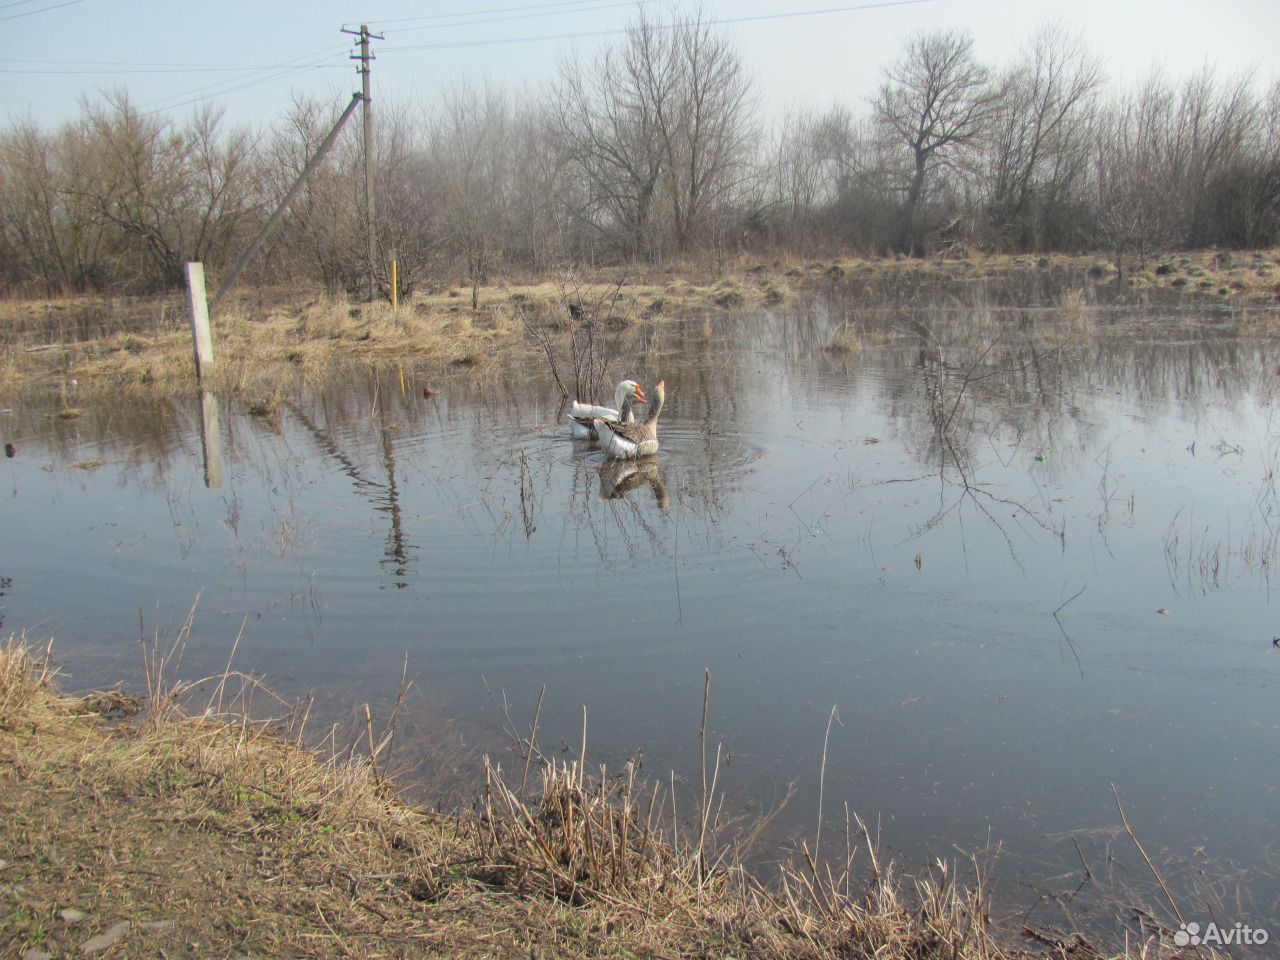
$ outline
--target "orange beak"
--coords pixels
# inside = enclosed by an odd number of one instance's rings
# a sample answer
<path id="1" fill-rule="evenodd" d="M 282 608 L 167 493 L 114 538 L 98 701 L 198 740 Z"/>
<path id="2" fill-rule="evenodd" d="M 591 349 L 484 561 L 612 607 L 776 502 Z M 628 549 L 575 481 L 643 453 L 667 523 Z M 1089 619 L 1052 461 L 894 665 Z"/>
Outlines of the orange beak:
<path id="1" fill-rule="evenodd" d="M 642 387 L 637 384 L 635 392 L 635 397 L 637 402 L 642 403 L 646 403 L 646 397 Z"/>

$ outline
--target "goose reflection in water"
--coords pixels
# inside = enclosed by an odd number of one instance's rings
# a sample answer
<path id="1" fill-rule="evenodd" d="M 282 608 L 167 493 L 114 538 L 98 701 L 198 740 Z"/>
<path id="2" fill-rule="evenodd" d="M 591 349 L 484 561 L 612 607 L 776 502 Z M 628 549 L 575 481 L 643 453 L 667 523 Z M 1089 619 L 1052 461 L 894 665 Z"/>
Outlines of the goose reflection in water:
<path id="1" fill-rule="evenodd" d="M 600 466 L 600 486 L 602 499 L 621 499 L 629 492 L 647 484 L 652 489 L 655 500 L 663 512 L 670 508 L 670 498 L 659 469 L 658 456 L 647 456 L 632 460 L 607 460 Z"/>

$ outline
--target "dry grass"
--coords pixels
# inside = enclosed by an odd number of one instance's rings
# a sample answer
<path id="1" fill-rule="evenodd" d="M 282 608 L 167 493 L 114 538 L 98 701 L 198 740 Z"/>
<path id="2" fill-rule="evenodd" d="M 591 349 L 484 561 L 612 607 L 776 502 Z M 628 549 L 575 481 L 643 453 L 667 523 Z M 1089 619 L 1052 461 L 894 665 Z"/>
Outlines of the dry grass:
<path id="1" fill-rule="evenodd" d="M 215 364 L 207 379 L 212 387 L 254 400 L 282 384 L 318 382 L 352 363 L 379 366 L 397 363 L 439 370 L 473 371 L 524 353 L 528 346 L 519 307 L 567 320 L 566 283 L 546 281 L 526 284 L 500 283 L 481 289 L 477 309 L 455 289 L 414 295 L 395 312 L 387 303 L 362 304 L 283 291 L 231 301 L 213 315 Z M 104 389 L 155 392 L 190 388 L 193 370 L 191 336 L 177 304 L 169 303 L 160 322 L 149 302 L 76 300 L 55 304 L 0 302 L 0 363 L 5 387 L 17 389 L 41 382 L 77 381 L 82 390 Z M 626 282 L 611 317 L 619 329 L 671 319 L 692 308 L 718 303 L 725 309 L 781 299 L 775 287 L 743 289 L 692 284 L 682 279 L 656 278 L 651 282 Z M 619 282 L 602 277 L 572 283 L 573 299 L 591 299 L 611 294 Z"/>
<path id="2" fill-rule="evenodd" d="M 616 775 L 538 756 L 531 734 L 517 787 L 491 764 L 477 807 L 442 816 L 401 803 L 377 769 L 388 740 L 368 733 L 369 757 L 325 757 L 301 746 L 301 722 L 252 722 L 249 715 L 277 703 L 251 679 L 230 671 L 195 683 L 176 682 L 186 628 L 171 648 L 149 651 L 147 703 L 114 692 L 78 699 L 60 693 L 50 655 L 12 638 L 0 651 L 0 817 L 0 954 L 78 955 L 92 937 L 118 938 L 101 956 L 280 956 L 625 957 L 1000 958 L 1026 955 L 1002 946 L 989 929 L 983 887 L 958 884 L 953 862 L 916 881 L 898 877 L 857 820 L 840 867 L 831 867 L 805 844 L 801 859 L 767 886 L 738 865 L 732 847 L 721 843 L 714 771 L 683 818 L 674 809 L 675 788 L 643 783 L 629 765 Z M 1053 940 L 1051 956 L 1084 958 L 1104 956 L 1079 935 Z M 1146 958 L 1172 954 L 1150 938 L 1109 955 Z M 860 878 L 851 866 L 860 854 L 870 868 Z"/>
<path id="3" fill-rule="evenodd" d="M 973 284 L 998 284 L 1013 303 L 1048 296 L 1053 304 L 1084 313 L 1086 307 L 1117 297 L 1189 297 L 1247 308 L 1255 325 L 1269 330 L 1280 293 L 1280 250 L 1244 252 L 1205 251 L 1152 260 L 1116 284 L 1113 266 L 1103 256 L 961 256 L 935 260 L 785 259 L 764 262 L 743 256 L 710 270 L 704 265 L 599 270 L 589 276 L 566 274 L 519 283 L 504 279 L 482 288 L 473 311 L 468 288 L 442 287 L 415 293 L 394 312 L 387 303 L 355 303 L 339 298 L 309 296 L 294 289 L 252 289 L 231 298 L 213 315 L 216 364 L 209 377 L 212 388 L 256 403 L 278 390 L 304 387 L 352 364 L 416 366 L 438 376 L 450 371 L 469 376 L 529 356 L 526 317 L 534 314 L 554 326 L 568 321 L 569 303 L 612 299 L 608 320 L 615 332 L 643 333 L 645 344 L 669 321 L 701 313 L 705 324 L 730 324 L 736 311 L 775 307 L 804 289 L 851 289 L 876 302 L 914 301 L 930 296 L 961 296 Z M 192 382 L 192 348 L 182 296 L 140 300 L 73 298 L 59 301 L 0 301 L 0 393 L 76 381 L 82 392 L 122 389 L 150 393 L 190 389 Z M 855 338 L 832 344 L 833 349 L 856 348 Z"/>
<path id="4" fill-rule="evenodd" d="M 485 369 L 497 361 L 523 356 L 528 346 L 519 306 L 551 318 L 565 318 L 570 297 L 583 301 L 616 295 L 610 319 L 620 328 L 653 327 L 695 311 L 731 312 L 779 305 L 803 289 L 862 283 L 877 295 L 916 295 L 922 284 L 956 289 L 970 283 L 1056 274 L 1069 278 L 1081 299 L 1065 303 L 1070 308 L 1090 303 L 1088 287 L 1114 284 L 1114 269 L 1104 256 L 1056 256 L 1050 257 L 967 255 L 935 260 L 839 258 L 831 260 L 778 259 L 767 262 L 744 256 L 711 267 L 701 264 L 600 269 L 588 277 L 535 278 L 525 283 L 506 279 L 481 288 L 476 309 L 471 308 L 469 290 L 446 286 L 413 294 L 395 313 L 385 303 L 363 304 L 287 290 L 253 290 L 231 298 L 214 313 L 216 365 L 211 385 L 254 399 L 281 384 L 320 380 L 351 363 L 418 365 L 437 371 Z M 181 295 L 147 299 L 69 298 L 58 301 L 0 301 L 0 385 L 15 390 L 35 383 L 77 380 L 83 389 L 122 387 L 147 392 L 187 389 L 192 381 L 192 346 Z M 1232 253 L 1208 251 L 1150 261 L 1129 275 L 1123 288 L 1129 292 L 1189 296 L 1257 307 L 1274 306 L 1280 296 L 1280 250 Z"/>
<path id="5" fill-rule="evenodd" d="M 824 349 L 829 353 L 840 355 L 855 354 L 861 351 L 863 347 L 863 339 L 858 329 L 850 320 L 846 319 L 834 329 Z"/>
<path id="6" fill-rule="evenodd" d="M 1067 317 L 1077 318 L 1081 317 L 1089 306 L 1088 294 L 1082 287 L 1074 286 L 1065 290 L 1059 298 L 1059 307 Z"/>

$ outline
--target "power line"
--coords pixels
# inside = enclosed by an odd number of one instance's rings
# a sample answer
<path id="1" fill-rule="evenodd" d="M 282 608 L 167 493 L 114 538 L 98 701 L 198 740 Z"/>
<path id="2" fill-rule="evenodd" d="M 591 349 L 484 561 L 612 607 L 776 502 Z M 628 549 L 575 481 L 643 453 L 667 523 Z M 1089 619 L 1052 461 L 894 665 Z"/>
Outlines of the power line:
<path id="1" fill-rule="evenodd" d="M 876 0 L 869 3 L 715 19 L 706 21 L 707 25 L 718 25 L 786 19 L 916 5 L 934 2 L 934 0 Z M 383 51 L 407 52 L 421 50 L 492 46 L 506 44 L 617 35 L 626 33 L 630 28 L 623 27 L 597 31 L 586 31 L 571 33 L 473 41 L 451 41 L 434 44 L 383 47 Z M 301 66 L 286 70 L 281 73 L 248 81 L 244 83 L 181 102 L 157 107 L 148 111 L 152 113 L 176 109 L 283 77 L 307 67 Z M 542 4 L 496 9 L 481 12 L 508 12 L 571 5 L 582 7 L 585 0 L 572 0 L 572 3 Z M 156 102 L 163 105 L 178 97 L 200 92 L 221 85 L 213 84 L 206 88 L 200 88 Z M 657 29 L 674 29 L 678 24 L 659 25 Z M 455 15 L 437 15 L 437 17 L 459 16 Z M 617 6 L 625 4 L 606 4 L 606 6 Z M 595 3 L 599 0 L 586 0 Z M 453 26 L 464 24 L 447 24 Z"/>
<path id="2" fill-rule="evenodd" d="M 547 7 L 562 8 L 571 5 L 566 3 L 538 5 L 524 8 L 505 8 L 509 10 L 535 10 L 540 12 L 521 13 L 514 16 L 479 16 L 489 12 L 502 13 L 502 10 L 484 11 L 470 11 L 464 14 L 449 14 L 430 17 L 407 18 L 389 23 L 412 22 L 469 16 L 474 18 L 424 26 L 398 28 L 395 32 L 399 34 L 485 24 L 513 22 L 522 20 L 592 12 L 623 7 L 641 7 L 654 0 L 615 0 L 609 3 L 598 0 L 573 0 L 571 9 L 543 9 Z M 384 30 L 386 25 L 380 24 Z"/>
<path id="3" fill-rule="evenodd" d="M 348 49 L 345 43 L 304 54 L 285 62 L 281 70 L 266 76 L 249 78 L 237 83 L 234 77 L 171 94 L 144 107 L 144 112 L 154 113 L 181 108 L 219 96 L 273 81 L 302 71 L 325 65 L 319 62 L 299 63 L 299 61 L 313 61 L 346 53 Z M 344 64 L 340 69 L 350 69 Z"/>
<path id="4" fill-rule="evenodd" d="M 195 64 L 131 61 L 87 60 L 56 60 L 0 58 L 0 64 L 28 64 L 33 66 L 63 66 L 84 68 L 73 70 L 14 69 L 0 66 L 0 74 L 67 74 L 120 74 L 137 73 L 247 71 L 272 70 L 290 66 L 294 61 L 287 61 L 283 64 L 243 65 Z M 490 17 L 419 27 L 406 27 L 397 32 L 403 33 L 502 22 L 572 13 L 593 12 L 597 10 L 641 6 L 653 0 L 615 0 L 609 3 L 598 0 L 562 0 L 562 2 L 490 9 L 463 13 L 440 14 L 385 21 L 380 23 L 402 23 L 528 10 L 543 11 L 510 17 Z M 18 0 L 20 4 L 38 0 Z"/>
<path id="5" fill-rule="evenodd" d="M 393 19 L 370 19 L 368 23 L 376 23 L 383 27 L 393 24 L 443 20 L 461 17 L 474 16 L 496 13 L 517 13 L 534 10 L 544 10 L 552 8 L 574 8 L 584 6 L 599 0 L 559 0 L 561 2 L 530 4 L 511 7 L 491 8 L 454 13 L 445 13 Z M 651 0 L 637 0 L 642 4 Z M 575 10 L 566 10 L 560 12 L 578 12 Z M 343 29 L 347 28 L 350 24 L 344 24 Z"/>
<path id="6" fill-rule="evenodd" d="M 491 46 L 508 44 L 596 37 L 625 34 L 632 28 L 626 27 L 590 31 L 471 41 L 448 41 L 432 44 L 384 47 L 383 52 L 401 52 Z M 703 20 L 706 25 L 722 25 L 785 19 L 916 5 L 931 3 L 936 0 L 880 0 L 880 2 L 807 10 Z M 674 29 L 680 24 L 654 25 L 655 29 Z"/>
<path id="7" fill-rule="evenodd" d="M 176 97 L 184 96 L 187 94 L 178 94 L 164 100 L 157 101 L 141 109 L 140 112 L 150 115 L 179 109 L 183 107 L 207 101 L 228 94 L 277 80 L 301 71 L 307 67 L 297 67 L 259 78 L 248 80 L 242 83 L 179 102 L 168 102 Z"/>
<path id="8" fill-rule="evenodd" d="M 119 68 L 79 69 L 15 69 L 0 67 L 0 74 L 41 75 L 112 75 L 209 73 L 226 72 L 256 72 L 286 68 L 288 64 L 272 64 L 257 66 L 250 65 L 228 66 L 139 66 Z M 345 66 L 333 64 L 313 64 L 289 69 L 346 69 Z"/>
<path id="9" fill-rule="evenodd" d="M 59 65 L 85 67 L 122 68 L 122 73 L 131 68 L 144 70 L 173 68 L 177 70 L 188 69 L 194 71 L 237 70 L 261 70 L 276 69 L 296 63 L 297 57 L 282 63 L 252 64 L 217 64 L 140 61 L 80 60 L 0 58 L 0 64 Z M 325 53 L 333 52 L 327 49 Z"/>
<path id="10" fill-rule="evenodd" d="M 4 17 L 0 17 L 0 22 L 16 19 L 52 11 L 64 7 L 84 2 L 84 0 L 64 0 L 64 2 L 40 9 L 14 14 Z M 27 0 L 19 0 L 19 3 L 15 3 L 10 6 L 16 6 Z"/>

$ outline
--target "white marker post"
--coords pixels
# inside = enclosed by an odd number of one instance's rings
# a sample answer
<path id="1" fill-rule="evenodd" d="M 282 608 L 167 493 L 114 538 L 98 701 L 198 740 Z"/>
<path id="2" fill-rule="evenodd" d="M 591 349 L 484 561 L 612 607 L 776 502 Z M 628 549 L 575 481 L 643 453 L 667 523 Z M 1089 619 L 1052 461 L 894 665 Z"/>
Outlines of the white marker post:
<path id="1" fill-rule="evenodd" d="M 203 264 L 199 262 L 189 262 L 185 264 L 195 357 L 197 379 L 202 378 L 203 374 L 213 367 L 214 358 Z"/>

